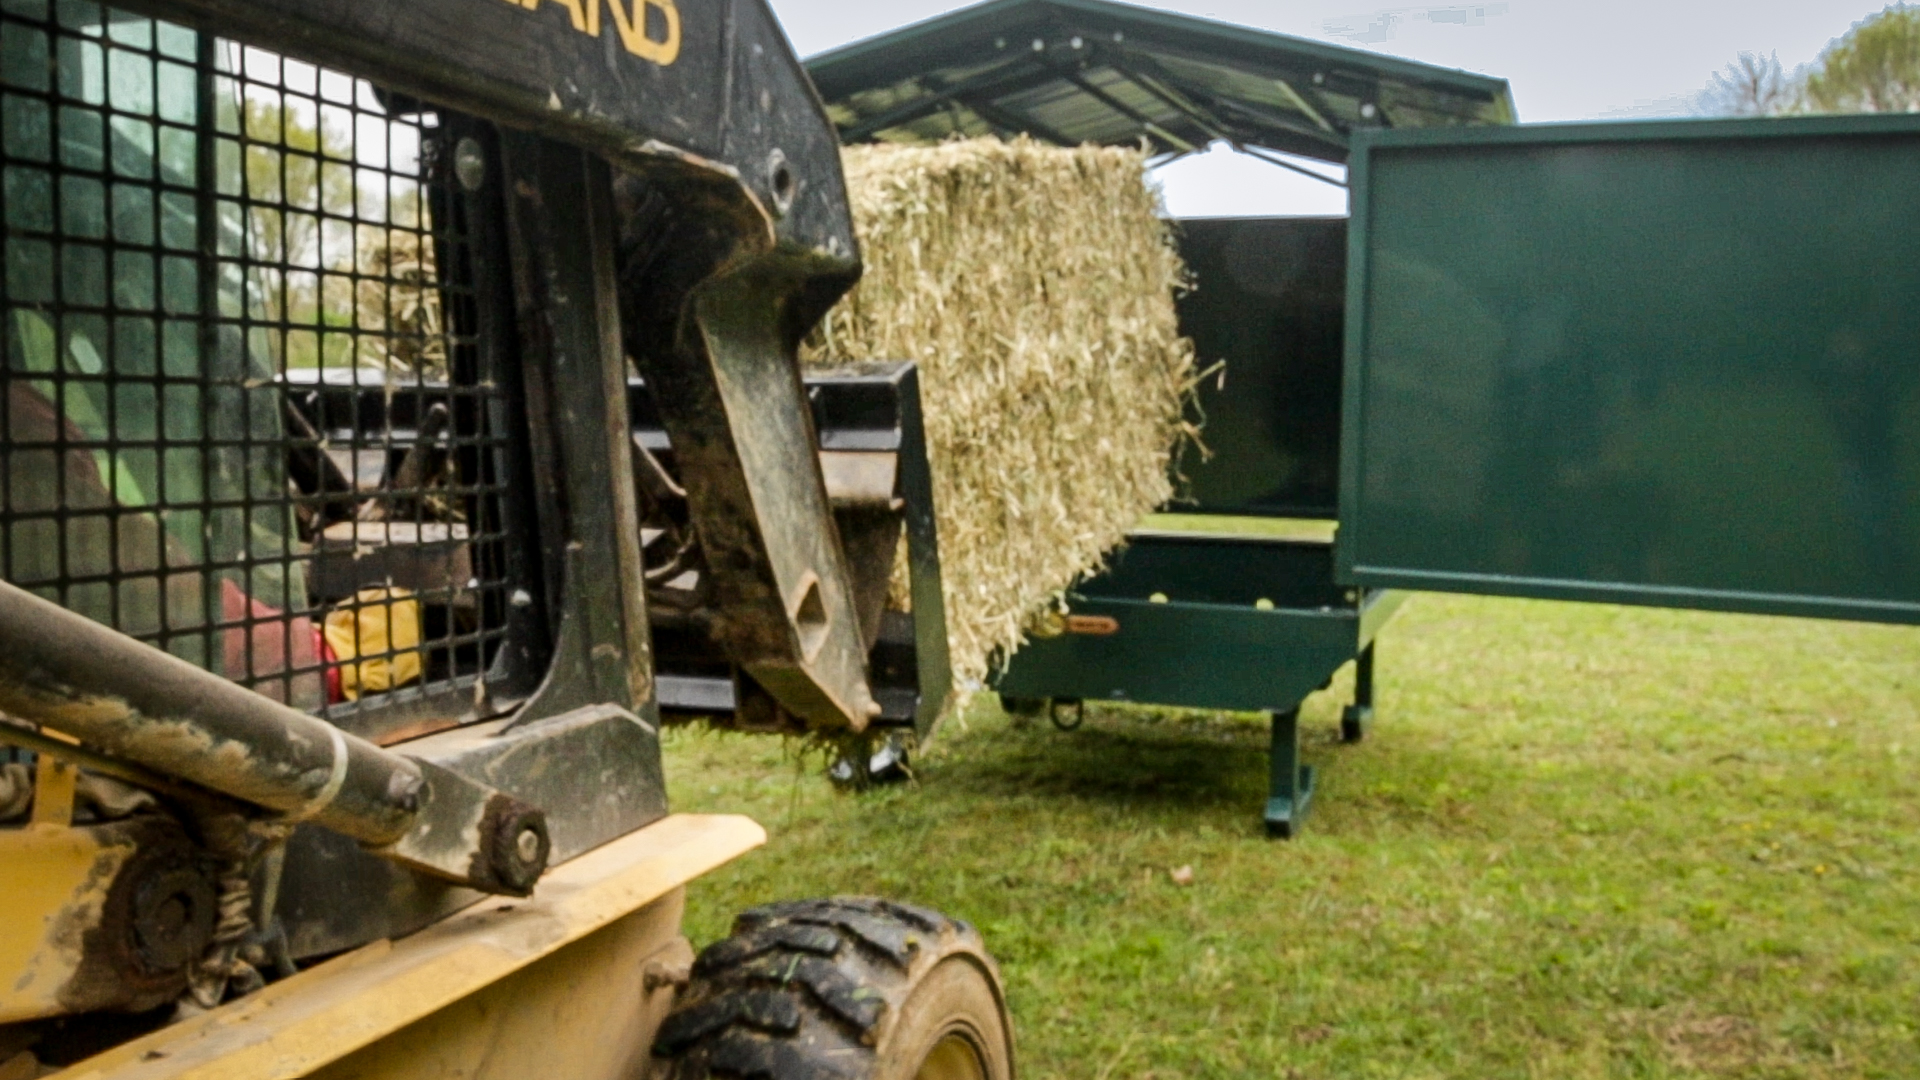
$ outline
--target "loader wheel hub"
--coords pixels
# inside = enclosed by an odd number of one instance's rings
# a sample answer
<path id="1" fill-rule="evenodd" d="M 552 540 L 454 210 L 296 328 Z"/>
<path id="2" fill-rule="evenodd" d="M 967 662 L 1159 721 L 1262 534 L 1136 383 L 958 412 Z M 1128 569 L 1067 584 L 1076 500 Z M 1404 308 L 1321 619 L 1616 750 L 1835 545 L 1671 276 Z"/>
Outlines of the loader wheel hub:
<path id="1" fill-rule="evenodd" d="M 946 1035 L 934 1046 L 916 1074 L 915 1080 L 988 1080 L 978 1049 L 971 1040 L 959 1032 Z"/>

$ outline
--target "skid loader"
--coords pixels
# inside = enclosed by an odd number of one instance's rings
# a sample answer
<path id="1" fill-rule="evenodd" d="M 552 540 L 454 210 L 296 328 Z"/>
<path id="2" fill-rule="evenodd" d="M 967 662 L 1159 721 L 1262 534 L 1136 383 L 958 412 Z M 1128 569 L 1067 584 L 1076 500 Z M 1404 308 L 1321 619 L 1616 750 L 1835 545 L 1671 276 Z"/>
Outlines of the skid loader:
<path id="1" fill-rule="evenodd" d="M 845 740 L 929 725 L 948 692 L 938 574 L 913 368 L 888 364 L 801 378 L 796 347 L 860 271 L 832 128 L 764 2 L 655 0 L 0 0 L 0 160 L 5 228 L 0 513 L 0 1078 L 103 1077 L 1011 1078 L 1014 1050 L 999 975 L 972 927 L 932 911 L 871 897 L 794 901 L 751 909 L 697 958 L 679 929 L 686 884 L 765 841 L 747 818 L 669 814 L 658 739 L 663 710 L 724 716 L 739 727 Z M 913 611 L 888 609 L 888 581 L 901 551 L 911 564 Z"/>

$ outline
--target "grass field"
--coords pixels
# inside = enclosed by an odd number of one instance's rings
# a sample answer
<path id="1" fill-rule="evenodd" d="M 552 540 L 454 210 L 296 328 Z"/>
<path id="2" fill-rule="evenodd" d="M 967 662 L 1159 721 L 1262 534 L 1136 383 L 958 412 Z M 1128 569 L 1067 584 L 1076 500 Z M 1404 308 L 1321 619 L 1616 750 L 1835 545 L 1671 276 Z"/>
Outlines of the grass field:
<path id="1" fill-rule="evenodd" d="M 733 911 L 771 898 L 877 892 L 932 905 L 976 922 L 1003 965 L 1026 1078 L 1251 1077 L 1330 1078 L 1920 1077 L 1920 804 L 1912 777 L 1920 752 L 1920 629 L 1424 595 L 1411 601 L 1380 645 L 1380 720 L 1370 741 L 1350 748 L 1334 741 L 1349 674 L 1306 703 L 1307 757 L 1323 770 L 1306 836 L 1286 844 L 1261 838 L 1266 729 L 1260 716 L 1093 709 L 1078 733 L 1015 726 L 982 694 L 919 760 L 917 783 L 850 798 L 831 791 L 816 761 L 798 762 L 775 740 L 683 729 L 668 735 L 667 766 L 675 809 L 748 812 L 770 828 L 770 845 L 693 887 L 690 931 L 700 945 L 723 934 Z M 1193 867 L 1190 887 L 1170 880 L 1177 866 Z"/>

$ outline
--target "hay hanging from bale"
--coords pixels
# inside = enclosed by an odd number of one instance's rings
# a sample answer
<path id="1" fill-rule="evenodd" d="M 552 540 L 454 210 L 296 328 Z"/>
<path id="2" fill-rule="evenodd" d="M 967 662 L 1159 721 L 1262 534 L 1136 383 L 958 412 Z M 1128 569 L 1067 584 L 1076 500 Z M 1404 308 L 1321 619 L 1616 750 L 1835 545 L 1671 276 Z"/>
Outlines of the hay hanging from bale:
<path id="1" fill-rule="evenodd" d="M 996 649 L 1011 653 L 1078 575 L 1096 569 L 1130 526 L 1172 497 L 1168 459 L 1180 441 L 1195 434 L 1183 411 L 1194 381 L 1193 347 L 1178 331 L 1173 299 L 1186 277 L 1139 150 L 1091 147 L 1064 149 L 1024 139 L 955 141 L 932 146 L 855 146 L 843 156 L 865 277 L 817 331 L 804 359 L 815 367 L 864 360 L 912 359 L 918 363 L 933 479 L 953 667 L 962 683 L 983 678 Z"/>

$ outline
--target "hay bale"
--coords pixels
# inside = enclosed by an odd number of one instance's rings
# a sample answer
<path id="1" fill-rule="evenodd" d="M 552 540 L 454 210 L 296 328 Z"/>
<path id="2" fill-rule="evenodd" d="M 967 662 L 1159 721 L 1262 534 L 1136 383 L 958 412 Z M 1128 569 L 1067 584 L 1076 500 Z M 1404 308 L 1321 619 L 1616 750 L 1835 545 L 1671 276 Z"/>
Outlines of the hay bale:
<path id="1" fill-rule="evenodd" d="M 983 678 L 995 650 L 1011 652 L 1079 574 L 1096 569 L 1130 526 L 1171 497 L 1169 456 L 1193 431 L 1183 411 L 1194 381 L 1193 345 L 1178 333 L 1173 297 L 1186 278 L 1139 150 L 1091 147 L 1064 149 L 1024 139 L 955 141 L 931 146 L 855 146 L 843 154 L 854 217 L 865 260 L 864 280 L 827 318 L 804 357 L 812 365 L 905 358 L 919 363 L 939 530 L 953 665 L 962 684 Z"/>

